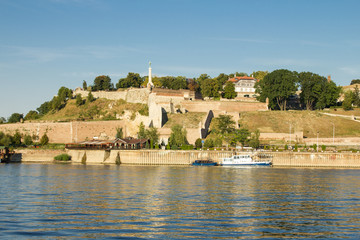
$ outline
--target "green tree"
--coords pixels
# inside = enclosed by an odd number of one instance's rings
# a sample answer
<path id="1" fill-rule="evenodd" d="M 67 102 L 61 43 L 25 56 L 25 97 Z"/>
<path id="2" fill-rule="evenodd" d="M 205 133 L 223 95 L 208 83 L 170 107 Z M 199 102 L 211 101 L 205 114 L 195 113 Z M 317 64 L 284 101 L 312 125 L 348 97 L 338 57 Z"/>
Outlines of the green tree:
<path id="1" fill-rule="evenodd" d="M 135 73 L 129 72 L 126 78 L 123 78 L 119 79 L 118 83 L 116 84 L 116 88 L 125 88 L 134 87 L 139 88 L 143 82 L 144 79 L 140 77 L 141 76 L 137 73 Z"/>
<path id="2" fill-rule="evenodd" d="M 72 90 L 63 86 L 64 87 L 61 87 L 58 91 L 58 96 L 59 100 L 63 103 L 67 103 L 66 102 L 68 99 L 72 98 Z"/>
<path id="3" fill-rule="evenodd" d="M 80 94 L 77 94 L 76 97 L 76 104 L 77 106 L 81 106 L 83 103 L 84 102 Z"/>
<path id="4" fill-rule="evenodd" d="M 123 138 L 123 129 L 119 127 L 120 128 L 116 128 L 116 138 L 121 138 L 119 139 Z"/>
<path id="5" fill-rule="evenodd" d="M 281 70 L 276 70 L 266 75 L 263 80 L 256 83 L 255 85 L 257 94 L 261 95 L 257 98 L 264 103 L 267 97 L 269 101 L 270 108 L 275 109 L 274 102 L 278 107 L 282 111 L 286 110 L 287 102 L 290 96 L 294 95 L 297 89 L 296 85 L 298 81 L 297 73 L 284 69 L 279 69 Z"/>
<path id="6" fill-rule="evenodd" d="M 0 124 L 2 124 L 6 123 L 6 119 L 4 117 L 0 117 Z"/>
<path id="7" fill-rule="evenodd" d="M 318 102 L 317 102 L 315 107 L 318 109 L 324 109 L 325 107 L 336 106 L 338 98 L 339 98 L 340 94 L 342 88 L 339 86 L 335 86 L 337 85 L 333 82 L 327 82 L 327 80 L 324 84 L 321 95 Z"/>
<path id="8" fill-rule="evenodd" d="M 251 133 L 251 137 L 249 141 L 249 146 L 253 148 L 258 149 L 260 147 L 260 143 L 259 139 L 260 135 L 260 131 L 257 129 L 252 135 Z"/>
<path id="9" fill-rule="evenodd" d="M 56 111 L 60 110 L 63 106 L 61 99 L 57 96 L 54 96 L 51 102 L 52 105 L 51 106 L 52 110 Z"/>
<path id="10" fill-rule="evenodd" d="M 97 76 L 94 80 L 94 85 L 92 87 L 93 90 L 96 91 L 112 90 L 113 88 L 113 84 L 111 82 L 111 78 L 109 76 L 101 75 L 102 76 Z"/>
<path id="11" fill-rule="evenodd" d="M 216 138 L 216 140 L 214 142 L 214 146 L 217 147 L 222 147 L 222 142 L 221 138 Z"/>
<path id="12" fill-rule="evenodd" d="M 87 83 L 84 79 L 83 82 L 83 90 L 87 90 Z"/>
<path id="13" fill-rule="evenodd" d="M 203 139 L 199 138 L 198 139 L 197 138 L 195 142 L 195 146 L 198 150 L 199 149 L 202 147 L 202 140 Z"/>
<path id="14" fill-rule="evenodd" d="M 354 99 L 354 93 L 352 91 L 349 91 L 345 92 L 344 96 L 344 100 L 342 104 L 343 109 L 346 110 L 352 110 L 353 108 L 352 103 L 353 105 Z"/>
<path id="15" fill-rule="evenodd" d="M 229 77 L 229 76 L 223 73 L 221 73 L 218 75 L 219 76 L 215 78 L 218 83 L 218 86 L 222 86 L 228 81 Z"/>
<path id="16" fill-rule="evenodd" d="M 20 146 L 22 142 L 21 141 L 22 137 L 20 133 L 18 132 L 20 131 L 16 131 L 16 132 L 13 137 L 13 142 L 15 146 Z"/>
<path id="17" fill-rule="evenodd" d="M 38 111 L 40 115 L 44 115 L 48 113 L 50 110 L 51 112 L 52 107 L 52 103 L 49 101 L 44 102 L 43 105 L 42 103 L 38 109 L 37 107 L 37 111 Z"/>
<path id="18" fill-rule="evenodd" d="M 179 89 L 186 89 L 188 84 L 187 83 L 186 78 L 181 76 L 175 77 L 169 76 L 164 77 L 160 78 L 161 84 L 164 87 L 170 89 L 178 90 Z"/>
<path id="19" fill-rule="evenodd" d="M 206 139 L 204 143 L 204 147 L 207 148 L 213 148 L 214 146 L 213 140 L 211 139 Z"/>
<path id="20" fill-rule="evenodd" d="M 313 110 L 317 104 L 318 107 L 319 106 L 318 102 L 321 101 L 324 88 L 327 83 L 327 79 L 326 78 L 310 72 L 301 72 L 299 75 L 300 84 L 301 88 L 300 99 L 301 103 L 305 105 L 307 110 Z"/>
<path id="21" fill-rule="evenodd" d="M 24 144 L 28 146 L 33 144 L 32 137 L 31 136 L 27 134 L 27 135 L 24 136 Z"/>
<path id="22" fill-rule="evenodd" d="M 230 99 L 234 99 L 237 95 L 237 93 L 235 91 L 235 85 L 231 82 L 226 82 L 224 89 L 224 98 Z"/>
<path id="23" fill-rule="evenodd" d="M 15 123 L 20 122 L 23 118 L 23 114 L 17 113 L 13 113 L 8 119 L 8 123 Z"/>
<path id="24" fill-rule="evenodd" d="M 146 138 L 146 134 L 145 127 L 142 121 L 139 126 L 139 130 L 137 134 L 138 139 L 144 139 Z"/>
<path id="25" fill-rule="evenodd" d="M 215 98 L 220 96 L 219 91 L 220 88 L 219 87 L 218 82 L 214 79 L 208 78 L 207 80 L 206 78 L 200 86 L 201 88 L 201 93 L 203 97 L 213 97 Z"/>
<path id="26" fill-rule="evenodd" d="M 26 115 L 24 119 L 27 120 L 34 120 L 39 118 L 40 117 L 38 112 L 33 110 L 30 110 Z"/>
<path id="27" fill-rule="evenodd" d="M 40 145 L 44 146 L 48 144 L 49 143 L 49 139 L 46 133 L 44 133 L 40 139 Z"/>
<path id="28" fill-rule="evenodd" d="M 350 85 L 360 84 L 360 79 L 355 79 L 351 81 Z"/>
<path id="29" fill-rule="evenodd" d="M 354 105 L 356 105 L 358 107 L 360 107 L 360 94 L 359 89 L 356 85 L 354 92 L 354 103 L 353 101 Z"/>
<path id="30" fill-rule="evenodd" d="M 233 140 L 236 144 L 237 142 L 241 143 L 242 147 L 248 142 L 248 137 L 249 139 L 250 134 L 249 130 L 245 128 L 241 128 L 239 129 L 235 129 L 234 134 L 233 132 L 234 137 Z"/>
<path id="31" fill-rule="evenodd" d="M 177 124 L 172 127 L 171 128 L 171 132 L 169 140 L 169 142 L 172 148 L 174 146 L 179 147 L 185 144 L 187 144 L 187 140 L 186 137 L 187 133 L 185 128 L 182 128 L 182 126 Z"/>
<path id="32" fill-rule="evenodd" d="M 9 147 L 12 143 L 12 137 L 8 134 L 6 134 L 1 140 L 1 144 L 4 146 Z"/>
<path id="33" fill-rule="evenodd" d="M 265 76 L 270 72 L 267 71 L 255 71 L 257 72 L 253 72 L 252 75 L 255 79 L 260 80 L 260 81 L 263 80 Z"/>
<path id="34" fill-rule="evenodd" d="M 151 127 L 145 131 L 146 137 L 146 138 L 150 139 L 151 144 L 152 142 L 151 149 L 155 143 L 156 146 L 157 145 L 159 141 L 159 134 L 157 130 L 157 128 L 153 127 Z"/>
<path id="35" fill-rule="evenodd" d="M 95 99 L 91 91 L 88 93 L 87 100 L 87 102 L 91 103 L 91 102 L 95 101 Z"/>
<path id="36" fill-rule="evenodd" d="M 232 120 L 232 116 L 228 115 L 224 115 L 220 114 L 219 117 L 215 118 L 214 121 L 214 132 L 216 133 L 220 133 L 218 134 L 223 135 L 234 131 L 235 127 L 235 121 Z"/>

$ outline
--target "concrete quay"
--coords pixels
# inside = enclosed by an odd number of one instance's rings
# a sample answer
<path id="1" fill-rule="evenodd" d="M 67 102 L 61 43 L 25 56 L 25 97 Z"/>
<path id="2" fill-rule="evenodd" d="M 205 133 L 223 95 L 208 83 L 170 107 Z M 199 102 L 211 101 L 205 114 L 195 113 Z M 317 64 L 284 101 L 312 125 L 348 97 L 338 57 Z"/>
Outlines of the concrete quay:
<path id="1" fill-rule="evenodd" d="M 190 165 L 194 160 L 201 159 L 210 159 L 218 162 L 222 158 L 229 157 L 234 153 L 231 151 L 202 151 L 194 150 L 190 151 L 158 150 L 112 150 L 110 151 L 100 150 L 26 150 L 19 150 L 12 160 L 19 162 L 52 162 L 55 156 L 64 153 L 68 153 L 72 158 L 72 163 L 82 163 L 85 158 L 87 164 L 114 164 L 118 161 L 122 164 L 145 165 Z M 360 153 L 353 153 L 349 152 L 343 153 L 326 153 L 290 152 L 258 152 L 271 158 L 274 167 L 339 167 L 360 168 Z M 241 152 L 238 154 L 253 154 L 250 152 Z"/>

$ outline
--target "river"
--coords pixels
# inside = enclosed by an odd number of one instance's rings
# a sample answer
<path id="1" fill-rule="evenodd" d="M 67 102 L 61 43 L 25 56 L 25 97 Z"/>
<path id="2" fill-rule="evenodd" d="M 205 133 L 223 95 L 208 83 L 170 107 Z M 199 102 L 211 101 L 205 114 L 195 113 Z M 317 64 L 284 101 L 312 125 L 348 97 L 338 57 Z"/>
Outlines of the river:
<path id="1" fill-rule="evenodd" d="M 26 164 L 0 164 L 0 239 L 175 239 L 258 239 L 295 238 L 360 238 L 360 169 L 325 169 L 264 167 L 260 168 L 203 167 L 181 166 L 138 166 L 51 164 Z"/>

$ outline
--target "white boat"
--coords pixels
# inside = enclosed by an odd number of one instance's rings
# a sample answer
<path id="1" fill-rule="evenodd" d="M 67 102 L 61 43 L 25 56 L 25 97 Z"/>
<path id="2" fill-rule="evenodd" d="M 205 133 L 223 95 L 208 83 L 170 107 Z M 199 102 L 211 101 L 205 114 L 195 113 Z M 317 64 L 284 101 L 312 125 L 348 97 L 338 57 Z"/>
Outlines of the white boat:
<path id="1" fill-rule="evenodd" d="M 232 157 L 228 158 L 222 158 L 221 165 L 224 166 L 265 166 L 269 166 L 271 165 L 271 161 L 256 161 L 249 155 L 233 155 Z"/>

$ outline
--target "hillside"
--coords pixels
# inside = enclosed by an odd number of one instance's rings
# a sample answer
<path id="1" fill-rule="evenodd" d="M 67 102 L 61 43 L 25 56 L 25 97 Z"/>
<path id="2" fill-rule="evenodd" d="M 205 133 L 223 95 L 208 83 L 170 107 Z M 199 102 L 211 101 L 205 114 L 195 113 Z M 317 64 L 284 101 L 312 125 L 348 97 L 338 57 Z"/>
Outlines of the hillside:
<path id="1" fill-rule="evenodd" d="M 328 113 L 331 111 L 267 111 L 265 112 L 251 112 L 241 113 L 239 121 L 241 125 L 246 127 L 251 131 L 258 129 L 262 132 L 273 133 L 288 133 L 290 130 L 290 123 L 292 126 L 292 132 L 297 131 L 303 131 L 305 137 L 311 138 L 317 136 L 317 132 L 319 132 L 319 137 L 333 137 L 333 123 L 335 126 L 335 137 L 360 137 L 360 122 L 358 122 L 340 117 L 328 116 L 321 113 Z M 352 111 L 353 115 L 360 115 L 358 110 Z M 341 110 L 334 112 L 332 109 L 331 113 L 342 114 Z"/>
<path id="2" fill-rule="evenodd" d="M 148 115 L 148 109 L 147 105 L 143 104 L 136 103 L 128 103 L 123 100 L 110 100 L 102 98 L 90 103 L 86 103 L 80 106 L 76 106 L 75 99 L 69 100 L 64 108 L 57 112 L 51 112 L 47 114 L 38 120 L 53 121 L 60 121 L 83 120 L 115 120 L 122 116 L 125 111 L 131 111 L 134 115 L 137 111 L 142 115 Z"/>

